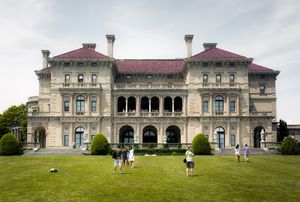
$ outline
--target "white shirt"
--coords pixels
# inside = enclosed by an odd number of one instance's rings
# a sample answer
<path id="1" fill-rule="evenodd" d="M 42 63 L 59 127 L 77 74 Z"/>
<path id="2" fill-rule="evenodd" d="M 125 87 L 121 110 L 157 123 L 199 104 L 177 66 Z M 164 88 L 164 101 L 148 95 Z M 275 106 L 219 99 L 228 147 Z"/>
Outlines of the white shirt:
<path id="1" fill-rule="evenodd" d="M 188 150 L 188 152 L 187 150 L 185 154 L 187 162 L 189 162 L 194 161 L 192 159 L 194 155 L 193 152 L 192 152 Z"/>
<path id="2" fill-rule="evenodd" d="M 235 148 L 234 150 L 236 155 L 240 155 L 240 149 L 239 148 Z"/>

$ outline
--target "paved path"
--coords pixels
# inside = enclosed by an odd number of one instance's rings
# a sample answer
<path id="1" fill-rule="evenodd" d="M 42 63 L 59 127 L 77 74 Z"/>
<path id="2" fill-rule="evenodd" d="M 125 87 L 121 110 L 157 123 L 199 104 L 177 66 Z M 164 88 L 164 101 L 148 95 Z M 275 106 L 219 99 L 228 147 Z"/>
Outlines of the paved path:
<path id="1" fill-rule="evenodd" d="M 67 156 L 82 155 L 87 153 L 88 152 L 79 149 L 67 148 L 47 148 L 45 149 L 40 149 L 37 151 L 31 150 L 27 150 L 25 151 L 23 156 Z"/>

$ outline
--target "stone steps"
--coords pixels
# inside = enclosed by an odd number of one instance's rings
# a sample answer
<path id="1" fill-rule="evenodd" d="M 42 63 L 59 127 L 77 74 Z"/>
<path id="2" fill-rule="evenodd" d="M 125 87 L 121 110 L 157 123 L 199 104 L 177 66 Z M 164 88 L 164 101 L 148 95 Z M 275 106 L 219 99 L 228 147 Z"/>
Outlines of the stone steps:
<path id="1" fill-rule="evenodd" d="M 261 148 L 249 148 L 249 154 L 252 155 L 275 155 L 280 153 L 275 149 Z M 215 155 L 234 155 L 234 153 L 235 153 L 233 148 L 227 148 L 225 149 L 213 150 L 212 154 L 213 153 Z M 241 155 L 243 155 L 243 151 L 241 148 Z"/>

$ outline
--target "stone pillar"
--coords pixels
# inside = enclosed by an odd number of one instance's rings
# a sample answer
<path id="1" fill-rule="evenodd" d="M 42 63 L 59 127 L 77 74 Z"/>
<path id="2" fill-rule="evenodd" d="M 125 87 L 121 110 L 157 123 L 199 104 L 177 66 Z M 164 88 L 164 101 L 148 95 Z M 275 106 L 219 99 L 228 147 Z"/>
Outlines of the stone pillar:
<path id="1" fill-rule="evenodd" d="M 125 116 L 128 116 L 128 98 L 126 98 L 125 101 Z"/>
<path id="2" fill-rule="evenodd" d="M 90 116 L 90 111 L 91 113 L 90 106 L 90 94 L 87 94 L 86 96 L 87 98 L 85 110 L 86 113 L 87 111 L 87 115 Z"/>
<path id="3" fill-rule="evenodd" d="M 74 94 L 70 94 L 70 99 L 69 103 L 70 101 L 69 105 L 70 109 L 70 114 L 74 115 L 73 110 L 74 112 L 73 102 L 74 98 Z"/>
<path id="4" fill-rule="evenodd" d="M 226 103 L 227 101 L 226 108 L 226 114 L 229 115 L 230 115 L 230 95 L 228 94 L 226 98 Z"/>
<path id="5" fill-rule="evenodd" d="M 151 108 L 151 99 L 149 99 L 149 104 L 148 109 L 149 113 L 150 113 L 152 109 Z"/>
<path id="6" fill-rule="evenodd" d="M 240 115 L 240 97 L 238 94 L 236 97 L 236 109 L 237 115 Z"/>
<path id="7" fill-rule="evenodd" d="M 186 116 L 187 116 L 187 99 L 186 94 L 183 98 L 183 115 Z"/>
<path id="8" fill-rule="evenodd" d="M 228 121 L 227 124 L 225 134 L 225 149 L 227 146 L 231 146 L 230 139 L 231 139 L 230 135 L 231 137 L 231 131 L 230 124 Z"/>
<path id="9" fill-rule="evenodd" d="M 159 116 L 162 116 L 163 114 L 163 99 L 164 98 L 160 97 L 159 110 Z"/>
<path id="10" fill-rule="evenodd" d="M 140 116 L 141 106 L 141 101 L 139 95 L 137 98 L 137 103 L 136 101 L 137 105 L 136 108 L 136 112 L 137 116 Z"/>
<path id="11" fill-rule="evenodd" d="M 202 98 L 203 94 L 200 94 L 199 104 L 200 104 L 199 108 L 200 106 L 199 111 L 199 115 L 202 115 L 203 113 L 203 99 Z"/>
<path id="12" fill-rule="evenodd" d="M 213 96 L 214 95 L 210 94 L 209 103 L 209 109 L 210 115 L 213 115 L 213 98 L 212 100 Z"/>

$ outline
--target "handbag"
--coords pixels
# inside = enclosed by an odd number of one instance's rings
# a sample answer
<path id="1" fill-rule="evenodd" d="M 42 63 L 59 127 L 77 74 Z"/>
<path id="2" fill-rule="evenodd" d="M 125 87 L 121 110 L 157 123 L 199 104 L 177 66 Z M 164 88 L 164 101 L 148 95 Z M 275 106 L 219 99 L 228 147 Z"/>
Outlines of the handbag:
<path id="1" fill-rule="evenodd" d="M 186 163 L 187 162 L 185 157 L 183 160 L 183 163 Z"/>

